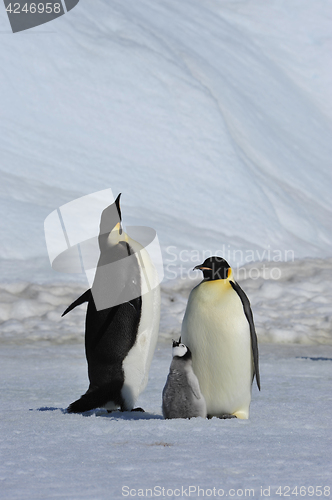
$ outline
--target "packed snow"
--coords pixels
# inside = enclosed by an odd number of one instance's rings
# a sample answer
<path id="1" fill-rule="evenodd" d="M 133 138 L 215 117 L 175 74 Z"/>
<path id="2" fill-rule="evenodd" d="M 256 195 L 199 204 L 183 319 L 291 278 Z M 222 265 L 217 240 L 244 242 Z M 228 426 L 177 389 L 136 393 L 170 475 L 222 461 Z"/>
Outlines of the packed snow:
<path id="1" fill-rule="evenodd" d="M 331 475 L 332 260 L 331 101 L 332 6 L 330 0 L 126 0 L 82 0 L 69 13 L 48 24 L 13 35 L 4 8 L 0 8 L 0 59 L 1 71 L 0 172 L 0 282 L 1 430 L 0 497 L 8 500 L 83 499 L 96 500 L 142 497 L 180 498 L 209 496 L 241 498 L 330 497 Z M 162 303 L 159 342 L 150 371 L 149 384 L 137 403 L 146 413 L 110 413 L 99 409 L 80 415 L 68 415 L 65 408 L 87 390 L 88 382 L 84 348 L 84 304 L 61 319 L 64 309 L 89 286 L 84 275 L 58 273 L 51 268 L 44 236 L 44 221 L 49 214 L 74 199 L 110 188 L 115 196 L 120 192 L 124 226 L 147 226 L 156 230 L 162 250 L 165 278 L 161 285 Z M 251 302 L 259 341 L 262 391 L 254 387 L 249 421 L 202 419 L 164 421 L 161 410 L 161 395 L 171 360 L 171 338 L 178 338 L 188 295 L 202 277 L 192 268 L 214 253 L 227 259 Z"/>
<path id="2" fill-rule="evenodd" d="M 1 498 L 15 500 L 27 499 L 40 500 L 60 498 L 99 500 L 141 497 L 182 498 L 189 496 L 188 486 L 197 488 L 191 491 L 191 498 L 198 498 L 198 488 L 212 491 L 211 497 L 220 498 L 224 489 L 224 496 L 262 498 L 261 487 L 272 499 L 285 498 L 276 493 L 280 485 L 282 494 L 288 493 L 287 486 L 293 491 L 295 487 L 302 488 L 302 498 L 311 498 L 305 492 L 331 486 L 331 435 L 330 431 L 332 346 L 289 346 L 261 345 L 261 393 L 254 386 L 250 420 L 190 419 L 163 420 L 161 409 L 161 392 L 165 383 L 171 359 L 171 344 L 160 345 L 156 352 L 151 368 L 149 385 L 137 402 L 147 413 L 108 413 L 104 410 L 94 410 L 81 415 L 65 414 L 65 407 L 86 390 L 88 384 L 83 346 L 48 346 L 34 343 L 24 347 L 5 347 L 1 349 L 2 391 L 1 420 L 1 438 L 2 458 L 0 468 Z"/>

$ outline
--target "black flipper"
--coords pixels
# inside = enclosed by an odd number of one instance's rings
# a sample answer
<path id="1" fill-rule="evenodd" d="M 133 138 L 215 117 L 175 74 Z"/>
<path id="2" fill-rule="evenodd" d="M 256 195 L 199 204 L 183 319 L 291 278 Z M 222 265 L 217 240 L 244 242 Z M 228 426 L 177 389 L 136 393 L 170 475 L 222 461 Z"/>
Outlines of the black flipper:
<path id="1" fill-rule="evenodd" d="M 112 401 L 122 409 L 123 409 L 123 400 L 121 394 L 121 389 L 123 385 L 123 381 L 115 382 L 114 381 L 110 384 L 107 384 L 89 391 L 85 394 L 81 396 L 81 398 L 70 404 L 66 411 L 69 413 L 80 413 L 91 410 L 97 408 L 103 407 L 107 402 Z"/>
<path id="2" fill-rule="evenodd" d="M 79 305 L 83 304 L 85 302 L 89 302 L 89 301 L 92 297 L 91 289 L 89 289 L 85 292 L 77 299 L 66 309 L 62 315 L 62 317 Z"/>
<path id="3" fill-rule="evenodd" d="M 260 385 L 259 364 L 258 343 L 254 323 L 253 316 L 249 300 L 245 293 L 240 286 L 236 282 L 230 281 L 231 286 L 236 292 L 240 298 L 243 306 L 244 312 L 248 321 L 250 327 L 250 331 L 252 348 L 254 362 L 255 374 L 257 385 L 260 391 Z"/>

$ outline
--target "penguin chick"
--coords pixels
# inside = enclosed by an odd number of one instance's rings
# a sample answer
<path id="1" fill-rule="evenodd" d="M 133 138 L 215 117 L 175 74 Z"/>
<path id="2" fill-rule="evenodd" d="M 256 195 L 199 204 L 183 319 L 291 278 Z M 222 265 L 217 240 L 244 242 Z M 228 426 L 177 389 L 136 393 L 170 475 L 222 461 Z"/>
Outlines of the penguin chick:
<path id="1" fill-rule="evenodd" d="M 162 395 L 162 408 L 164 419 L 201 417 L 205 418 L 207 416 L 205 400 L 200 389 L 198 380 L 192 368 L 192 357 L 191 352 L 188 347 L 181 343 L 181 337 L 178 342 L 173 341 L 172 355 L 173 357 L 165 386 Z"/>

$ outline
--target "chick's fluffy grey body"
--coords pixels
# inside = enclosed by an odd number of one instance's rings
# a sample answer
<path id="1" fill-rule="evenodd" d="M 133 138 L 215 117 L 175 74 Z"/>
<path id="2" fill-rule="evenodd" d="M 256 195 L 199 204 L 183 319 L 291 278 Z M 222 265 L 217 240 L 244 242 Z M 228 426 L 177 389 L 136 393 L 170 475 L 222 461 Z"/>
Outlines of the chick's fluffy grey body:
<path id="1" fill-rule="evenodd" d="M 175 355 L 172 361 L 166 383 L 163 392 L 163 398 L 162 409 L 164 418 L 168 419 L 179 418 L 206 417 L 206 406 L 204 398 L 201 393 L 198 381 L 193 371 L 191 359 L 184 359 Z"/>

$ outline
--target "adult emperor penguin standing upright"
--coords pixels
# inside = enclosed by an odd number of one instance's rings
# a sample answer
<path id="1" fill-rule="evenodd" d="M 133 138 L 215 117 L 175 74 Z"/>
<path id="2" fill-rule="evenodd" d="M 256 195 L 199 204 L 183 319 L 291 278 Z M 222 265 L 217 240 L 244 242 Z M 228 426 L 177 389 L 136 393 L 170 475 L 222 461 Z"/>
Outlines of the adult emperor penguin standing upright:
<path id="1" fill-rule="evenodd" d="M 203 272 L 204 279 L 191 291 L 183 320 L 181 336 L 183 343 L 189 347 L 192 353 L 193 369 L 199 381 L 200 387 L 206 401 L 208 417 L 216 416 L 222 418 L 237 417 L 241 419 L 249 419 L 252 383 L 255 375 L 258 388 L 260 389 L 260 383 L 257 338 L 250 303 L 245 293 L 234 279 L 232 270 L 227 262 L 223 258 L 214 256 L 205 260 L 204 263 L 195 267 Z"/>
<path id="2" fill-rule="evenodd" d="M 86 393 L 68 407 L 68 412 L 77 413 L 101 407 L 113 410 L 119 408 L 124 411 L 133 410 L 136 400 L 147 384 L 149 370 L 157 340 L 160 309 L 160 294 L 157 272 L 145 248 L 123 231 L 121 224 L 120 194 L 114 203 L 105 209 L 102 213 L 98 240 L 100 255 L 92 287 L 68 307 L 63 316 L 80 304 L 88 302 L 85 333 L 85 347 L 88 366 L 89 387 Z"/>

